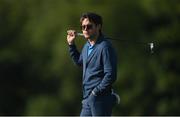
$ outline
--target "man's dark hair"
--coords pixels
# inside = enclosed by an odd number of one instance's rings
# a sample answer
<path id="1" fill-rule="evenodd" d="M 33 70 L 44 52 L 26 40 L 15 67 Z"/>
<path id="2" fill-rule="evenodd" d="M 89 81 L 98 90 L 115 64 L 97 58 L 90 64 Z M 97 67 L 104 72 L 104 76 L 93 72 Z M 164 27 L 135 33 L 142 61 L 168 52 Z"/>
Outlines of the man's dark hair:
<path id="1" fill-rule="evenodd" d="M 103 20 L 102 22 L 102 17 L 99 15 L 95 13 L 88 12 L 83 14 L 82 15 L 80 19 L 80 23 L 82 24 L 82 21 L 86 18 L 88 18 L 90 22 L 93 22 L 97 27 L 97 25 L 101 25 L 101 27 L 102 29 Z M 100 35 L 101 33 L 101 29 L 100 30 Z"/>

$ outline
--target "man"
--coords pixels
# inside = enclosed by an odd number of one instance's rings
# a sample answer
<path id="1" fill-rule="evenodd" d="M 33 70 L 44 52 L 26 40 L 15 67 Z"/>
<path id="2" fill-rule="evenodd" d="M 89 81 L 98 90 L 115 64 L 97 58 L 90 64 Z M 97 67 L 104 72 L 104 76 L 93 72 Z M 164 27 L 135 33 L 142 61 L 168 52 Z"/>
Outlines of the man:
<path id="1" fill-rule="evenodd" d="M 85 13 L 80 17 L 81 28 L 85 39 L 87 39 L 87 41 L 80 54 L 76 48 L 75 43 L 74 41 L 77 35 L 76 31 L 74 30 L 68 30 L 67 33 L 67 40 L 69 47 L 70 55 L 73 60 L 78 66 L 82 66 L 83 68 L 83 76 L 82 80 L 83 84 L 82 83 L 83 89 L 83 98 L 82 105 L 81 116 L 110 116 L 112 112 L 112 109 L 114 105 L 117 100 L 117 96 L 116 94 L 112 92 L 112 84 L 115 82 L 117 74 L 117 60 L 116 55 L 111 43 L 104 37 L 101 31 L 102 27 L 102 17 L 94 13 Z"/>

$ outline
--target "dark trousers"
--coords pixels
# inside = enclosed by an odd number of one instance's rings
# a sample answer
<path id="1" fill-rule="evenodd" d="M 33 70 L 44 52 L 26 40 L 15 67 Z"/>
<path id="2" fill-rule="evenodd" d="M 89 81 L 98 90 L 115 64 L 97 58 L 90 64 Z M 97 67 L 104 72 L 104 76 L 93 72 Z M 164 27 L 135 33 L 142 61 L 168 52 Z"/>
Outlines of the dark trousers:
<path id="1" fill-rule="evenodd" d="M 112 109 L 116 102 L 116 97 L 110 93 L 110 94 L 98 96 L 95 96 L 91 94 L 90 96 L 82 101 L 82 108 L 80 116 L 111 116 L 112 112 Z"/>

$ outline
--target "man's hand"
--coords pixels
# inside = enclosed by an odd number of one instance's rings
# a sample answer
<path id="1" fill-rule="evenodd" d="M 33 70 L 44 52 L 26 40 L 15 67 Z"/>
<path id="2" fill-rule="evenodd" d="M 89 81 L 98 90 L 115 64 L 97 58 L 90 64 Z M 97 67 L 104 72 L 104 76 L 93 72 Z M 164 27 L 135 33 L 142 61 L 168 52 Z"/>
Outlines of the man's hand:
<path id="1" fill-rule="evenodd" d="M 76 31 L 74 30 L 68 30 L 67 33 L 67 41 L 69 45 L 73 45 L 74 44 L 74 40 L 76 37 Z"/>

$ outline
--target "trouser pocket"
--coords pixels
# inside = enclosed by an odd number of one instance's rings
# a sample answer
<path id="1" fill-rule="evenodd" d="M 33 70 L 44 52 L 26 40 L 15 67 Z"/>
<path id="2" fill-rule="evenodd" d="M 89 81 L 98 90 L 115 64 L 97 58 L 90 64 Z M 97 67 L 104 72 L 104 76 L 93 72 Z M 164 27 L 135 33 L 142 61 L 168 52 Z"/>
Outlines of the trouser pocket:
<path id="1" fill-rule="evenodd" d="M 93 116 L 110 116 L 112 111 L 113 103 L 112 105 L 112 100 L 114 100 L 112 95 L 110 93 L 109 95 L 101 96 L 90 96 L 90 105 L 91 111 Z"/>
<path id="2" fill-rule="evenodd" d="M 98 97 L 93 95 L 91 93 L 88 98 L 88 101 L 91 106 L 92 103 L 93 105 L 96 99 Z"/>

